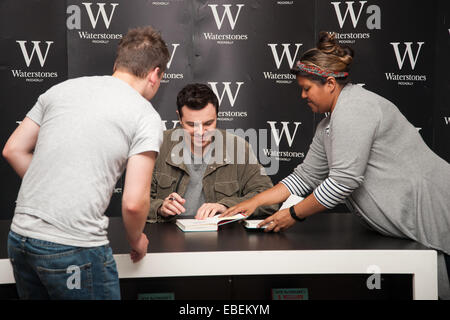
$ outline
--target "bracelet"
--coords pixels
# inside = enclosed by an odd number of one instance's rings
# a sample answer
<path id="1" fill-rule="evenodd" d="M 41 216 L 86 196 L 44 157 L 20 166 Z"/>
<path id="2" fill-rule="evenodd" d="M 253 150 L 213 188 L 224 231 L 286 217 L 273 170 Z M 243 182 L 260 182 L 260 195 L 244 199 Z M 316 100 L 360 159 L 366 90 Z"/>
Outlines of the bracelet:
<path id="1" fill-rule="evenodd" d="M 294 206 L 291 206 L 289 209 L 289 210 L 291 217 L 297 221 L 301 222 L 307 219 L 305 218 L 299 218 L 296 214 L 294 208 Z"/>

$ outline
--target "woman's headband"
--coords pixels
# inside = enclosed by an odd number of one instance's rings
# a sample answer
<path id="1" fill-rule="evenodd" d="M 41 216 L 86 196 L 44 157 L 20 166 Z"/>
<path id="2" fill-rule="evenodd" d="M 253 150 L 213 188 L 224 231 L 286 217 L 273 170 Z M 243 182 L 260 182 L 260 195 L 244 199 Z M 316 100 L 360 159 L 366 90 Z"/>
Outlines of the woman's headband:
<path id="1" fill-rule="evenodd" d="M 322 69 L 317 66 L 313 65 L 308 65 L 298 61 L 296 65 L 291 71 L 292 73 L 296 74 L 301 71 L 311 74 L 327 78 L 327 77 L 344 78 L 346 77 L 350 74 L 347 72 L 336 72 Z"/>

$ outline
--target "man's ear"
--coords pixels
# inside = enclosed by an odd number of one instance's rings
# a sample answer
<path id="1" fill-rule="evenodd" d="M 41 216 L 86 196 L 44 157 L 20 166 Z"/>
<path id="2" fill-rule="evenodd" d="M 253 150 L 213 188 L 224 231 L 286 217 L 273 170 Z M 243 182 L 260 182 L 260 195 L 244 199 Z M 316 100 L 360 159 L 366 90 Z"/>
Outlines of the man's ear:
<path id="1" fill-rule="evenodd" d="M 159 80 L 161 80 L 162 74 L 162 73 L 159 67 L 157 67 L 152 70 L 149 71 L 146 78 L 147 78 L 147 81 L 153 86 Z"/>

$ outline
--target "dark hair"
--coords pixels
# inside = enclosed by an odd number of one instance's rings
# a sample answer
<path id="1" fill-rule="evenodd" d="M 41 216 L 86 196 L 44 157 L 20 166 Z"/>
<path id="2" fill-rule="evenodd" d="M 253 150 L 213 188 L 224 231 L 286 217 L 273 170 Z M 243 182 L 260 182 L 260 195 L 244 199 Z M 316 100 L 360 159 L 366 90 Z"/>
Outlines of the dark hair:
<path id="1" fill-rule="evenodd" d="M 180 116 L 182 116 L 181 107 L 185 106 L 190 109 L 196 110 L 200 110 L 204 108 L 210 102 L 216 109 L 216 116 L 218 112 L 219 105 L 217 97 L 211 89 L 207 85 L 203 84 L 196 83 L 187 85 L 177 94 L 177 109 Z"/>
<path id="2" fill-rule="evenodd" d="M 120 40 L 117 51 L 117 56 L 115 61 L 114 70 L 123 69 L 140 78 L 144 78 L 150 71 L 159 66 L 161 73 L 165 71 L 169 58 L 169 52 L 166 45 L 159 32 L 158 32 L 148 25 L 147 27 L 140 27 L 129 30 L 127 34 Z"/>
<path id="3" fill-rule="evenodd" d="M 313 65 L 323 69 L 335 72 L 349 72 L 351 64 L 353 60 L 354 53 L 353 49 L 345 45 L 341 46 L 336 42 L 334 33 L 329 33 L 322 30 L 319 34 L 319 40 L 316 47 L 305 52 L 300 59 L 301 62 L 308 65 Z M 326 78 L 308 73 L 303 71 L 298 71 L 296 74 L 324 84 L 326 82 Z M 341 84 L 345 84 L 350 81 L 348 76 L 344 78 L 336 78 L 336 81 Z"/>

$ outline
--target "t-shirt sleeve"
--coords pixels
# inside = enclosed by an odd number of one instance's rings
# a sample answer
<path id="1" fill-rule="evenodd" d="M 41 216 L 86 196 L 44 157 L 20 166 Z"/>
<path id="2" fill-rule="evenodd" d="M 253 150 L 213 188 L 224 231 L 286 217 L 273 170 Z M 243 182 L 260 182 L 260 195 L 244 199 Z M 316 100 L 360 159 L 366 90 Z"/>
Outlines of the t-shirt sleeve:
<path id="1" fill-rule="evenodd" d="M 26 117 L 27 117 L 34 121 L 37 125 L 41 126 L 42 124 L 44 114 L 45 106 L 45 98 L 46 94 L 45 93 L 41 95 L 40 95 L 38 99 L 35 104 L 26 115 Z"/>
<path id="2" fill-rule="evenodd" d="M 141 153 L 149 151 L 154 151 L 159 152 L 159 150 L 163 140 L 163 131 L 162 122 L 160 116 L 155 112 L 140 118 L 138 122 L 135 134 L 132 140 L 130 149 L 128 157 Z"/>

